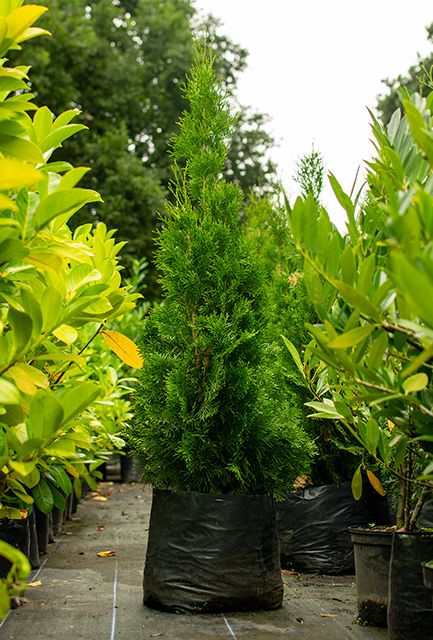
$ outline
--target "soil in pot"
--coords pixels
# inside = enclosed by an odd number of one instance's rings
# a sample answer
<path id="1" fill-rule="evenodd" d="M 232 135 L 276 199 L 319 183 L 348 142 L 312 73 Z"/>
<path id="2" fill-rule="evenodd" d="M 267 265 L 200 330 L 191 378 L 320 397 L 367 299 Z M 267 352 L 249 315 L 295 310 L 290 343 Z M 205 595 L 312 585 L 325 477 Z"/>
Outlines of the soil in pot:
<path id="1" fill-rule="evenodd" d="M 374 529 L 350 528 L 351 539 L 354 547 L 354 553 L 357 593 L 358 619 L 361 624 L 383 627 L 387 627 L 388 587 L 390 558 L 393 532 Z"/>
<path id="2" fill-rule="evenodd" d="M 163 490 L 154 490 L 149 532 L 149 538 L 144 573 L 144 603 L 151 607 L 172 611 L 196 613 L 266 609 L 278 608 L 282 604 L 283 589 L 279 559 L 279 552 L 274 500 L 267 496 L 242 496 L 189 493 L 174 493 Z"/>
<path id="3" fill-rule="evenodd" d="M 389 587 L 388 624 L 389 640 L 432 640 L 433 634 L 433 615 L 431 594 L 424 584 L 422 569 L 422 562 L 430 560 L 433 556 L 433 534 L 416 533 L 394 533 L 393 540 L 390 566 Z"/>

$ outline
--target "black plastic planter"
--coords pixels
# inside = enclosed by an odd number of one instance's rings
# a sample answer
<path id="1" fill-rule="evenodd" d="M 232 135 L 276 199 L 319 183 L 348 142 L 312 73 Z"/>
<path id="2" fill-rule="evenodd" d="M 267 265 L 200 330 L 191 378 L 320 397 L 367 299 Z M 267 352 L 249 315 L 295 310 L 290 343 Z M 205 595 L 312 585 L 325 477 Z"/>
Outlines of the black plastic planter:
<path id="1" fill-rule="evenodd" d="M 38 546 L 40 555 L 43 555 L 47 553 L 49 541 L 49 516 L 41 511 L 37 508 L 36 506 L 34 510 L 35 516 L 36 526 Z"/>
<path id="2" fill-rule="evenodd" d="M 51 511 L 51 516 L 53 535 L 55 536 L 60 534 L 62 530 L 63 522 L 64 512 L 56 507 L 54 507 L 52 513 Z"/>
<path id="3" fill-rule="evenodd" d="M 37 531 L 36 524 L 35 512 L 34 509 L 29 517 L 29 527 L 30 537 L 29 554 L 29 558 L 30 564 L 32 569 L 36 569 L 40 567 L 39 551 Z"/>
<path id="4" fill-rule="evenodd" d="M 163 490 L 154 490 L 149 531 L 149 538 L 144 573 L 144 603 L 150 607 L 173 611 L 193 613 L 269 609 L 277 608 L 282 604 L 283 588 L 279 560 L 279 552 L 274 500 L 267 496 L 239 496 L 190 493 L 174 493 Z"/>
<path id="5" fill-rule="evenodd" d="M 28 519 L 17 520 L 16 519 L 0 519 L 0 539 L 4 541 L 21 552 L 28 557 L 30 550 L 30 536 L 29 523 Z M 5 578 L 11 566 L 11 563 L 0 555 L 0 578 Z"/>
<path id="6" fill-rule="evenodd" d="M 339 485 L 327 485 L 309 488 L 298 492 L 290 493 L 285 501 L 277 503 L 278 524 L 281 552 L 281 564 L 300 571 L 333 575 L 354 573 L 353 547 L 348 528 L 366 526 L 373 522 L 378 525 L 389 524 L 389 515 L 387 501 L 366 484 L 364 488 L 362 500 L 357 501 L 353 498 L 350 483 L 346 482 Z"/>
<path id="7" fill-rule="evenodd" d="M 423 583 L 422 562 L 429 561 L 433 556 L 433 534 L 426 534 L 418 533 L 395 533 L 393 538 L 390 568 L 388 618 L 388 624 L 389 640 L 431 640 L 433 636 L 433 614 L 431 593 Z"/>
<path id="8" fill-rule="evenodd" d="M 364 624 L 382 627 L 387 627 L 388 586 L 390 558 L 393 532 L 351 528 L 350 531 L 354 549 L 358 612 L 359 621 Z"/>

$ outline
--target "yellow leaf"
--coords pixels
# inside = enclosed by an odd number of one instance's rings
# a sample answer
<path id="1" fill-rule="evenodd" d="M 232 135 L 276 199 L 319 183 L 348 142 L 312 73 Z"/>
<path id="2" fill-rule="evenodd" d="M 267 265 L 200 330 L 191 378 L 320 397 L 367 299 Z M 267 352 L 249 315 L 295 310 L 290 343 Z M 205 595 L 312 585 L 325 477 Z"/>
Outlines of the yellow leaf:
<path id="1" fill-rule="evenodd" d="M 33 582 L 27 584 L 27 587 L 34 588 L 34 587 L 38 587 L 42 585 L 42 581 L 40 580 Z"/>
<path id="2" fill-rule="evenodd" d="M 138 349 L 132 340 L 118 332 L 110 330 L 103 330 L 101 333 L 108 346 L 119 356 L 121 360 L 130 366 L 138 369 L 143 367 L 143 361 Z"/>
<path id="3" fill-rule="evenodd" d="M 14 40 L 36 21 L 41 15 L 47 11 L 47 7 L 35 5 L 25 5 L 27 6 L 20 7 L 11 12 L 6 18 L 7 26 L 7 38 Z"/>
<path id="4" fill-rule="evenodd" d="M 36 170 L 29 164 L 12 158 L 0 158 L 0 191 L 18 188 L 31 185 L 38 182 L 42 176 L 40 172 Z"/>
<path id="5" fill-rule="evenodd" d="M 16 42 L 19 43 L 23 42 L 42 35 L 46 35 L 51 36 L 51 32 L 45 29 L 37 27 L 30 27 L 24 31 L 20 36 L 16 38 Z"/>
<path id="6" fill-rule="evenodd" d="M 52 333 L 62 342 L 70 346 L 78 337 L 78 333 L 74 327 L 64 324 L 56 328 Z"/>
<path id="7" fill-rule="evenodd" d="M 104 502 L 107 501 L 107 498 L 103 496 L 98 495 L 93 497 L 93 500 L 98 501 Z"/>
<path id="8" fill-rule="evenodd" d="M 63 262 L 61 258 L 53 253 L 53 252 L 36 249 L 30 251 L 26 257 L 26 260 L 38 268 L 46 270 L 48 269 L 58 273 L 62 272 L 63 266 Z"/>
<path id="9" fill-rule="evenodd" d="M 10 198 L 3 194 L 0 194 L 0 210 L 8 210 L 17 211 L 18 209 L 14 201 Z"/>
<path id="10" fill-rule="evenodd" d="M 116 555 L 116 551 L 113 549 L 112 549 L 108 551 L 102 551 L 97 553 L 97 556 L 102 557 L 111 557 Z"/>
<path id="11" fill-rule="evenodd" d="M 71 475 L 74 477 L 72 478 L 79 478 L 80 474 L 80 473 L 74 466 L 70 465 L 71 466 L 65 466 L 65 470 Z"/>
<path id="12" fill-rule="evenodd" d="M 370 482 L 370 483 L 377 493 L 378 493 L 382 496 L 383 496 L 387 495 L 380 481 L 374 473 L 368 470 L 367 471 L 367 476 Z"/>
<path id="13" fill-rule="evenodd" d="M 6 375 L 13 380 L 20 391 L 29 395 L 34 395 L 39 387 L 45 389 L 50 385 L 47 377 L 43 372 L 36 368 L 25 363 L 17 363 L 8 370 Z"/>

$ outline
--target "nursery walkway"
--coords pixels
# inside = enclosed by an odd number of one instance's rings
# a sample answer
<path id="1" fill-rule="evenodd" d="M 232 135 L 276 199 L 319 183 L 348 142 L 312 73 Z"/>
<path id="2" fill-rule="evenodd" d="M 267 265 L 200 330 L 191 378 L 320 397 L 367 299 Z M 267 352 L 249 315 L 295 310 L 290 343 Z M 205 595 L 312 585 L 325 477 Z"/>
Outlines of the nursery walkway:
<path id="1" fill-rule="evenodd" d="M 35 585 L 27 591 L 28 602 L 12 612 L 0 627 L 0 640 L 142 640 L 146 639 L 177 640 L 247 639 L 264 640 L 291 638 L 299 640 L 386 640 L 386 630 L 362 627 L 354 623 L 356 596 L 353 577 L 326 577 L 284 574 L 285 594 L 283 608 L 272 612 L 230 613 L 223 615 L 182 615 L 159 612 L 144 607 L 142 603 L 142 579 L 151 494 L 138 484 L 106 484 L 101 486 L 99 494 L 87 497 L 80 503 L 75 521 L 68 522 L 43 561 L 42 568 L 33 572 L 30 579 Z M 97 552 L 115 550 L 115 556 L 98 557 Z"/>

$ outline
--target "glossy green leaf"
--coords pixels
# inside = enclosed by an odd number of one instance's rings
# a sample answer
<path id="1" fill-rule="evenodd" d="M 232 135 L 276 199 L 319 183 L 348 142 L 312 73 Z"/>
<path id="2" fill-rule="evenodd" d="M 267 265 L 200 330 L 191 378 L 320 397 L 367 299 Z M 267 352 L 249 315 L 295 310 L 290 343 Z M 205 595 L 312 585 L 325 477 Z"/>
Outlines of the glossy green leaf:
<path id="1" fill-rule="evenodd" d="M 426 388 L 428 384 L 428 376 L 424 373 L 419 373 L 411 376 L 405 380 L 402 385 L 404 390 L 406 394 L 410 393 L 414 393 L 422 390 Z"/>
<path id="2" fill-rule="evenodd" d="M 419 315 L 429 326 L 432 322 L 433 314 L 433 298 L 431 294 L 433 286 L 433 280 L 428 277 L 424 272 L 419 269 L 407 258 L 404 255 L 396 253 L 392 255 L 391 262 L 393 269 L 393 275 L 400 290 L 404 295 L 410 307 L 412 314 Z"/>
<path id="3" fill-rule="evenodd" d="M 52 465 L 47 473 L 48 476 L 53 484 L 61 490 L 63 494 L 67 496 L 71 493 L 72 489 L 72 484 L 70 479 L 63 467 L 56 465 Z"/>
<path id="4" fill-rule="evenodd" d="M 363 483 L 362 479 L 361 464 L 356 470 L 352 478 L 351 485 L 352 493 L 355 500 L 359 500 L 362 496 Z"/>
<path id="5" fill-rule="evenodd" d="M 62 190 L 49 195 L 38 205 L 33 218 L 33 223 L 36 229 L 40 229 L 45 226 L 52 220 L 61 215 L 65 217 L 65 221 L 79 209 L 86 204 L 94 202 L 102 202 L 100 195 L 94 190 L 74 188 L 76 189 Z"/>
<path id="6" fill-rule="evenodd" d="M 52 492 L 47 482 L 44 478 L 41 478 L 39 483 L 33 488 L 32 492 L 35 503 L 39 510 L 46 514 L 50 513 L 54 506 L 54 501 Z"/>
<path id="7" fill-rule="evenodd" d="M 101 393 L 99 386 L 91 382 L 84 382 L 73 386 L 61 395 L 60 400 L 63 408 L 64 416 L 64 422 L 66 423 L 84 411 Z"/>
<path id="8" fill-rule="evenodd" d="M 363 325 L 340 335 L 332 340 L 328 343 L 328 347 L 334 349 L 346 349 L 354 346 L 358 344 L 370 335 L 374 331 L 375 327 L 374 325 Z"/>
<path id="9" fill-rule="evenodd" d="M 303 364 L 300 356 L 299 353 L 293 343 L 284 336 L 281 336 L 285 345 L 289 351 L 298 369 L 304 378 L 304 376 L 305 376 Z"/>
<path id="10" fill-rule="evenodd" d="M 380 429 L 377 423 L 374 419 L 370 418 L 367 422 L 365 426 L 364 437 L 366 449 L 373 455 L 376 455 L 376 451 L 380 438 Z"/>
<path id="11" fill-rule="evenodd" d="M 24 313 L 17 311 L 14 309 L 10 309 L 8 315 L 8 320 L 10 324 L 10 327 L 13 332 L 14 340 L 14 349 L 15 357 L 19 356 L 26 347 L 27 346 L 32 335 L 33 325 L 31 317 Z"/>
<path id="12" fill-rule="evenodd" d="M 0 378 L 0 404 L 7 405 L 19 404 L 21 400 L 20 394 L 16 386 L 4 378 Z"/>
<path id="13" fill-rule="evenodd" d="M 355 288 L 348 285 L 345 282 L 334 280 L 333 283 L 336 288 L 349 305 L 351 305 L 363 315 L 376 321 L 380 319 L 380 312 L 369 300 L 369 299 L 362 294 Z"/>
<path id="14" fill-rule="evenodd" d="M 21 476 L 27 476 L 33 472 L 36 466 L 36 461 L 22 462 L 18 460 L 10 460 L 9 464 L 10 468 L 17 472 Z"/>
<path id="15" fill-rule="evenodd" d="M 37 467 L 34 470 L 21 479 L 22 483 L 28 488 L 32 488 L 38 484 L 40 479 L 40 473 Z"/>
<path id="16" fill-rule="evenodd" d="M 3 134 L 0 134 L 0 148 L 5 156 L 19 159 L 32 164 L 44 164 L 44 157 L 38 146 L 26 139 Z"/>
<path id="17" fill-rule="evenodd" d="M 61 404 L 54 395 L 44 391 L 40 391 L 35 395 L 30 404 L 28 419 L 28 425 L 29 433 L 36 438 L 47 439 L 51 438 L 62 425 L 64 418 L 63 408 Z"/>
<path id="18" fill-rule="evenodd" d="M 45 448 L 45 452 L 49 455 L 60 458 L 67 458 L 76 455 L 76 448 L 74 443 L 67 437 L 63 437 L 59 438 Z"/>

